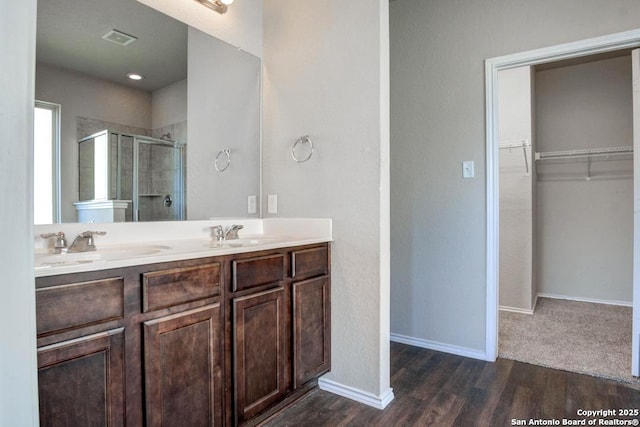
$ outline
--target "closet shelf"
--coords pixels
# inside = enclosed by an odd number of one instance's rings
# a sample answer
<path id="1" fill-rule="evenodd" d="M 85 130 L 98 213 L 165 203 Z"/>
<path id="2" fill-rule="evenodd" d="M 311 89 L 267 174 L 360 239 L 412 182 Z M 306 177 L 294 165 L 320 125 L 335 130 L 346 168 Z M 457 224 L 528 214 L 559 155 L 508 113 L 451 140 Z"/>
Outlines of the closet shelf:
<path id="1" fill-rule="evenodd" d="M 530 147 L 531 145 L 529 141 L 530 140 L 524 139 L 523 140 L 509 141 L 504 141 L 499 143 L 499 149 L 506 149 L 523 148 Z"/>
<path id="2" fill-rule="evenodd" d="M 535 152 L 535 161 L 550 159 L 573 158 L 580 158 L 596 156 L 604 156 L 624 154 L 628 154 L 633 153 L 633 146 L 622 146 L 620 147 L 608 147 L 604 148 L 582 149 L 561 151 L 541 152 Z"/>
<path id="3" fill-rule="evenodd" d="M 530 140 L 524 139 L 523 140 L 511 141 L 504 141 L 499 143 L 499 149 L 510 149 L 508 150 L 522 148 L 523 150 L 523 154 L 525 169 L 525 175 L 529 177 L 529 161 L 527 155 L 527 148 L 531 146 Z"/>

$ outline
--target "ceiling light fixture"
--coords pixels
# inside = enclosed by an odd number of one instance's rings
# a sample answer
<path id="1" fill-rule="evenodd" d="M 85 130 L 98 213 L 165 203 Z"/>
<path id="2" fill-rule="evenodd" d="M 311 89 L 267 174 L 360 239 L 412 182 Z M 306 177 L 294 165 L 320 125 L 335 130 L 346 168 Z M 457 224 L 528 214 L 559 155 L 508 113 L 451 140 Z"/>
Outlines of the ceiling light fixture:
<path id="1" fill-rule="evenodd" d="M 143 78 L 143 76 L 139 74 L 135 73 L 130 73 L 126 75 L 128 76 L 127 77 L 132 80 L 142 80 Z"/>
<path id="2" fill-rule="evenodd" d="M 227 6 L 231 4 L 235 0 L 194 0 L 217 12 L 223 14 L 228 10 Z"/>

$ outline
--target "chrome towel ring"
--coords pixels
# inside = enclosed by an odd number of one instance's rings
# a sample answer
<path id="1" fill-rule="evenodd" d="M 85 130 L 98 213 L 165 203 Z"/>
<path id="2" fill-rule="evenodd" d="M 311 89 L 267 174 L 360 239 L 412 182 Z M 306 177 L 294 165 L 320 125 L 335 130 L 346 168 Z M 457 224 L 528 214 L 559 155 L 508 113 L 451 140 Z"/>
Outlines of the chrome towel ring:
<path id="1" fill-rule="evenodd" d="M 306 135 L 297 139 L 293 145 L 291 151 L 292 158 L 297 162 L 302 163 L 308 161 L 312 157 L 314 150 L 313 143 L 308 135 Z M 296 149 L 299 145 L 301 146 L 303 144 L 308 144 L 309 146 L 307 155 L 303 157 L 299 157 L 296 153 Z"/>
<path id="2" fill-rule="evenodd" d="M 227 148 L 219 151 L 215 159 L 214 165 L 216 170 L 219 172 L 223 172 L 227 170 L 231 162 L 230 153 L 230 149 Z M 226 157 L 220 157 L 224 155 Z M 221 163 L 224 166 L 220 166 Z"/>

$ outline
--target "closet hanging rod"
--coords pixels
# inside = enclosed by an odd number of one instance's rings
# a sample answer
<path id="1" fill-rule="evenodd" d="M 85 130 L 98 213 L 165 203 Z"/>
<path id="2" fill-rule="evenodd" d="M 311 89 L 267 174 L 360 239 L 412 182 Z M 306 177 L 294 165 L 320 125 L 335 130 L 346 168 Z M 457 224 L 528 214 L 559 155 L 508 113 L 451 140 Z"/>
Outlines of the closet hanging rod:
<path id="1" fill-rule="evenodd" d="M 535 160 L 567 158 L 572 158 L 589 157 L 595 155 L 630 154 L 628 153 L 633 153 L 633 146 L 622 146 L 620 147 L 608 147 L 604 148 L 582 149 L 561 151 L 543 152 L 539 152 L 535 153 Z"/>
<path id="2" fill-rule="evenodd" d="M 530 140 L 524 139 L 522 140 L 508 141 L 500 142 L 499 145 L 499 149 L 506 149 L 523 148 L 530 147 L 531 145 L 529 141 Z"/>

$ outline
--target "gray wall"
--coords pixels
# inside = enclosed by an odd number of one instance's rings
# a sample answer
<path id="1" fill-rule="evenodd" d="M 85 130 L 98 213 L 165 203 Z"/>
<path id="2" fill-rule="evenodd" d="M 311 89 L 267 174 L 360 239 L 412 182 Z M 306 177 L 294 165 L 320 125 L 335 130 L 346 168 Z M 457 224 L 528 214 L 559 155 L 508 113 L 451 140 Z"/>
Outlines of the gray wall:
<path id="1" fill-rule="evenodd" d="M 3 247 L 0 258 L 3 296 L 0 300 L 0 426 L 38 426 L 35 306 L 33 267 L 33 168 L 33 115 L 35 51 L 36 0 L 26 0 L 19 2 L 0 2 L 0 27 L 3 32 L 0 42 L 0 56 L 3 62 L 0 68 L 0 85 L 3 89 L 0 101 L 0 119 L 3 137 L 0 143 L 0 188 L 6 201 L 0 205 L 0 221 L 3 225 L 3 236 L 10 244 Z"/>
<path id="2" fill-rule="evenodd" d="M 327 376 L 331 380 L 378 396 L 389 389 L 388 278 L 384 273 L 388 252 L 388 203 L 387 150 L 388 146 L 387 27 L 388 1 L 353 0 L 312 2 L 295 0 L 266 0 L 264 4 L 264 128 L 263 133 L 264 173 L 263 178 L 264 194 L 278 194 L 278 217 L 329 217 L 333 219 L 332 272 L 332 372 Z M 294 163 L 290 153 L 291 146 L 301 135 L 311 135 L 316 151 L 307 163 Z"/>
<path id="3" fill-rule="evenodd" d="M 76 222 L 76 212 L 72 203 L 78 200 L 78 171 L 77 116 L 151 130 L 151 93 L 130 88 L 103 80 L 39 63 L 36 72 L 36 99 L 61 104 L 61 200 L 62 222 Z"/>
<path id="4" fill-rule="evenodd" d="M 527 310 L 531 310 L 533 302 L 532 296 L 535 292 L 532 279 L 533 257 L 533 207 L 532 174 L 534 170 L 530 146 L 526 151 L 529 170 L 527 174 L 523 149 L 499 149 L 500 227 L 500 237 L 499 306 Z M 532 105 L 531 66 L 499 71 L 498 76 L 498 110 L 499 138 L 500 143 L 524 140 L 532 142 Z"/>
<path id="5" fill-rule="evenodd" d="M 637 28 L 640 21 L 640 3 L 634 0 L 617 0 L 605 2 L 594 0 L 514 0 L 456 2 L 441 0 L 397 0 L 390 3 L 391 45 L 391 202 L 392 269 L 391 332 L 484 352 L 485 347 L 486 283 L 486 208 L 484 59 Z M 461 160 L 476 160 L 476 179 L 461 179 Z"/>
<path id="6" fill-rule="evenodd" d="M 180 122 L 187 121 L 188 104 L 187 97 L 187 86 L 188 88 L 187 78 L 152 92 L 151 128 L 155 130 L 161 128 Z"/>
<path id="7" fill-rule="evenodd" d="M 188 40 L 188 118 L 187 177 L 187 218 L 191 220 L 218 217 L 258 216 L 247 214 L 247 195 L 259 195 L 260 169 L 260 60 L 202 32 L 189 27 Z M 219 150 L 230 148 L 232 162 L 228 169 L 222 173 L 215 171 L 214 162 Z"/>
<path id="8" fill-rule="evenodd" d="M 589 181 L 585 180 L 587 169 L 585 159 L 566 162 L 543 161 L 538 163 L 538 188 L 537 214 L 539 227 L 537 248 L 538 290 L 543 294 L 632 303 L 633 206 L 632 155 L 607 160 L 593 160 L 592 169 L 593 178 Z M 631 55 L 627 56 L 536 72 L 536 123 L 538 151 L 545 151 L 624 146 L 633 145 Z"/>

